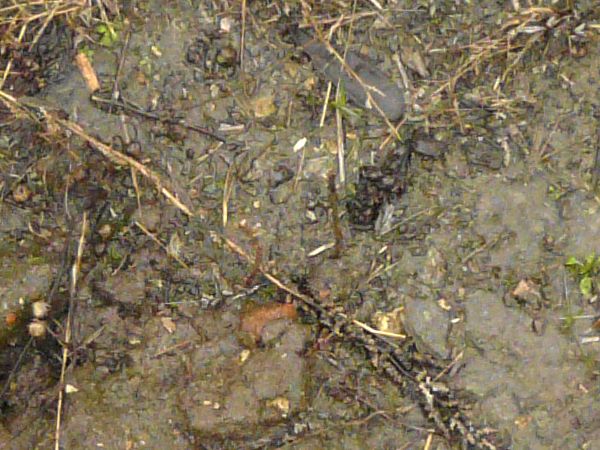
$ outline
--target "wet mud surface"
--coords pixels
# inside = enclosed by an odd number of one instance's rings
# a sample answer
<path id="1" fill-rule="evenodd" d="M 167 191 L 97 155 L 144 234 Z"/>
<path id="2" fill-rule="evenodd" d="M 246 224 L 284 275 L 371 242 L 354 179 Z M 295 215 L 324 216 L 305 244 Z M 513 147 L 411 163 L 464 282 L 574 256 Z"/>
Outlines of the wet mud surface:
<path id="1" fill-rule="evenodd" d="M 600 352 L 597 289 L 599 266 L 567 265 L 600 254 L 600 200 L 594 186 L 594 160 L 600 145 L 600 17 L 590 1 L 571 10 L 549 5 L 517 14 L 509 3 L 487 7 L 441 2 L 435 9 L 407 2 L 386 2 L 381 12 L 370 2 L 359 3 L 349 30 L 351 10 L 315 5 L 309 17 L 297 2 L 247 2 L 242 43 L 240 2 L 137 2 L 111 16 L 119 35 L 110 45 L 85 44 L 103 88 L 91 97 L 71 56 L 75 44 L 58 45 L 54 27 L 47 32 L 52 68 L 41 71 L 48 81 L 39 86 L 9 78 L 2 90 L 26 96 L 78 123 L 92 136 L 150 168 L 191 214 L 185 213 L 157 190 L 151 179 L 124 164 L 114 164 L 84 140 L 1 110 L 0 147 L 1 190 L 0 219 L 0 449 L 54 448 L 59 389 L 64 387 L 59 443 L 64 449 L 412 448 L 600 449 Z M 303 52 L 285 35 L 291 24 L 323 37 L 340 18 L 334 48 L 375 65 L 406 103 L 387 120 L 362 98 L 331 89 L 327 113 L 321 118 L 330 79 L 317 65 L 325 50 Z M 85 213 L 86 227 L 76 289 L 70 287 Z M 72 324 L 68 364 L 60 382 L 68 311 Z M 466 433 L 450 426 L 459 415 L 472 432 L 484 436 L 470 443 Z M 46 317 L 33 319 L 31 305 L 42 300 L 50 305 Z M 44 321 L 44 336 L 31 337 L 31 323 Z M 118 102 L 114 101 L 115 74 L 121 58 Z M 385 362 L 396 361 L 400 375 L 390 376 Z M 427 408 L 428 395 L 435 396 L 433 412 Z M 392 131 L 406 111 L 395 138 Z"/>

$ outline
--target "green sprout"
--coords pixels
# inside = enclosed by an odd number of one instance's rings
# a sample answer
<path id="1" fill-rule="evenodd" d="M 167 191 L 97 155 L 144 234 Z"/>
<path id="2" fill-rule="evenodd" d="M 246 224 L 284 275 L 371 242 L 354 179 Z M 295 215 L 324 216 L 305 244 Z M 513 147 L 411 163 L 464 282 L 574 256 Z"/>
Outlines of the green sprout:
<path id="1" fill-rule="evenodd" d="M 595 254 L 589 254 L 583 262 L 573 256 L 569 257 L 565 265 L 574 276 L 578 279 L 580 292 L 584 297 L 588 298 L 592 297 L 594 290 L 594 278 L 600 274 L 600 256 L 596 256 Z"/>
<path id="2" fill-rule="evenodd" d="M 116 245 L 109 245 L 107 249 L 107 253 L 109 260 L 112 264 L 119 264 L 122 262 L 123 256 L 120 252 Z"/>
<path id="3" fill-rule="evenodd" d="M 114 25 L 115 24 L 103 23 L 96 26 L 96 31 L 100 36 L 99 42 L 101 46 L 108 47 L 113 47 L 118 40 L 118 33 Z"/>
<path id="4" fill-rule="evenodd" d="M 330 105 L 334 108 L 340 110 L 343 116 L 348 118 L 353 117 L 360 117 L 362 113 L 358 110 L 347 106 L 347 100 L 346 91 L 343 83 L 340 83 L 339 90 L 339 94 L 336 99 L 330 102 Z"/>
<path id="5" fill-rule="evenodd" d="M 88 58 L 88 59 L 92 60 L 94 54 L 94 50 L 90 48 L 87 44 L 83 44 L 78 50 L 80 51 L 78 52 L 85 54 Z"/>
<path id="6" fill-rule="evenodd" d="M 572 335 L 575 324 L 576 321 L 574 313 L 570 313 L 565 316 L 565 317 L 563 321 L 561 321 L 560 331 L 564 334 L 567 335 Z"/>

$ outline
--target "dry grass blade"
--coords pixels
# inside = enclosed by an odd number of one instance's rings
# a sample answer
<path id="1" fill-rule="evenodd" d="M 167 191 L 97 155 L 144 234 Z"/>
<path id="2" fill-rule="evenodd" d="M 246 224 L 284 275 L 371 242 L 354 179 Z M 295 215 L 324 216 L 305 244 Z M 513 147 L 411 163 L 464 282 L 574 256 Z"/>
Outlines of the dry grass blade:
<path id="1" fill-rule="evenodd" d="M 319 128 L 323 128 L 325 121 L 325 120 L 327 113 L 332 88 L 332 84 L 333 83 L 329 82 L 327 84 L 327 88 L 325 97 L 322 110 L 321 116 L 319 124 Z"/>
<path id="2" fill-rule="evenodd" d="M 116 164 L 127 166 L 134 169 L 152 182 L 160 193 L 166 197 L 175 206 L 190 217 L 194 215 L 188 206 L 184 204 L 170 191 L 165 187 L 163 182 L 158 174 L 133 158 L 118 151 L 87 133 L 81 126 L 74 122 L 59 117 L 53 113 L 42 108 L 25 103 L 0 90 L 0 100 L 15 114 L 24 114 L 35 120 L 39 120 L 40 116 L 46 123 L 49 129 L 56 130 L 68 131 L 78 136 L 110 160 Z"/>
<path id="3" fill-rule="evenodd" d="M 0 81 L 0 89 L 2 89 L 11 71 L 13 64 L 13 58 L 9 58 L 5 67 L 2 75 L 2 79 Z M 23 25 L 22 30 L 16 42 L 20 44 L 24 36 L 25 30 L 26 32 L 26 27 L 24 26 Z"/>
<path id="4" fill-rule="evenodd" d="M 242 21 L 240 35 L 240 52 L 239 57 L 240 69 L 243 73 L 244 69 L 244 62 L 245 40 L 246 23 L 247 11 L 247 4 L 246 0 L 242 0 L 241 11 L 241 17 Z"/>
<path id="5" fill-rule="evenodd" d="M 56 16 L 58 13 L 59 8 L 60 10 L 60 5 L 56 5 L 56 7 L 50 10 L 46 17 L 44 19 L 41 25 L 37 31 L 34 38 L 29 45 L 29 51 L 33 48 L 40 38 L 50 23 Z"/>
<path id="6" fill-rule="evenodd" d="M 345 185 L 346 178 L 345 171 L 345 137 L 343 121 L 342 114 L 339 108 L 336 111 L 336 120 L 337 142 L 337 149 L 338 171 L 340 183 L 341 185 Z M 336 94 L 336 101 L 340 101 L 340 95 L 341 87 L 339 83 L 338 88 Z"/>
<path id="7" fill-rule="evenodd" d="M 65 375 L 69 351 L 69 346 L 71 342 L 73 305 L 76 293 L 78 277 L 80 271 L 87 228 L 87 212 L 84 212 L 82 220 L 81 232 L 77 252 L 76 258 L 71 271 L 71 283 L 69 292 L 70 300 L 66 326 L 64 343 L 62 353 L 61 373 L 60 377 L 55 434 L 55 450 L 60 450 L 60 437 L 64 396 L 65 390 Z"/>
<path id="8" fill-rule="evenodd" d="M 48 16 L 56 17 L 65 14 L 78 12 L 87 6 L 85 0 L 74 1 L 60 0 L 48 1 L 27 1 L 0 8 L 0 25 L 9 25 L 9 30 L 24 23 L 27 24 L 41 20 L 47 21 Z"/>
<path id="9" fill-rule="evenodd" d="M 133 223 L 145 234 L 152 240 L 160 247 L 171 257 L 177 261 L 184 269 L 189 269 L 189 266 L 179 257 L 177 253 L 169 251 L 168 247 L 164 244 L 152 233 L 143 225 L 140 222 L 136 221 Z"/>
<path id="10" fill-rule="evenodd" d="M 366 324 L 355 319 L 353 319 L 352 322 L 354 325 L 358 326 L 370 334 L 375 335 L 394 338 L 401 339 L 406 339 L 407 336 L 403 334 L 380 330 L 372 327 Z"/>
<path id="11" fill-rule="evenodd" d="M 478 73 L 482 64 L 500 56 L 507 56 L 518 50 L 520 51 L 510 61 L 500 79 L 496 83 L 495 89 L 496 91 L 500 82 L 504 83 L 525 55 L 532 48 L 534 43 L 538 42 L 547 31 L 572 18 L 572 16 L 563 14 L 552 8 L 532 7 L 522 11 L 506 20 L 499 32 L 501 34 L 491 37 L 486 37 L 458 50 L 467 50 L 471 52 L 467 59 L 459 65 L 451 77 L 432 93 L 432 96 L 447 91 L 451 96 L 458 81 L 470 72 Z M 521 35 L 530 36 L 525 43 L 516 38 Z"/>
<path id="12" fill-rule="evenodd" d="M 159 175 L 136 160 L 114 149 L 88 134 L 76 123 L 63 119 L 55 118 L 53 119 L 62 128 L 70 131 L 83 139 L 109 159 L 117 164 L 130 166 L 135 169 L 154 184 L 159 192 L 163 194 L 175 206 L 187 215 L 192 216 L 194 215 L 190 209 L 184 204 L 172 193 L 165 187 Z"/>
<path id="13" fill-rule="evenodd" d="M 380 11 L 383 11 L 383 7 L 382 6 L 379 2 L 380 1 L 374 0 L 369 0 L 372 5 L 377 9 Z"/>
<path id="14" fill-rule="evenodd" d="M 280 289 L 298 299 L 317 310 L 321 310 L 321 307 L 314 302 L 311 298 L 299 292 L 295 289 L 286 285 L 264 269 L 263 267 L 258 267 L 259 270 L 265 278 Z M 254 264 L 254 258 L 233 241 L 223 236 L 222 238 L 229 249 L 243 258 L 250 264 Z"/>
<path id="15" fill-rule="evenodd" d="M 222 223 L 224 228 L 226 227 L 228 222 L 229 204 L 230 199 L 233 191 L 234 183 L 235 179 L 234 178 L 235 165 L 233 163 L 227 171 L 224 185 L 223 189 L 222 206 Z"/>

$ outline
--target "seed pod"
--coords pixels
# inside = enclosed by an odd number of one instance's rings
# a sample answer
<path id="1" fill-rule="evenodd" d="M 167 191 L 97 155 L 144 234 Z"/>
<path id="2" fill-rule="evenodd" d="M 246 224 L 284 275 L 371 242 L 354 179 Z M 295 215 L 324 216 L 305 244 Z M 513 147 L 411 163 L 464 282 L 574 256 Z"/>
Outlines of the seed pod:
<path id="1" fill-rule="evenodd" d="M 45 318 L 50 308 L 50 306 L 47 302 L 43 301 L 37 301 L 32 304 L 32 308 L 33 316 L 37 319 L 41 319 Z"/>
<path id="2" fill-rule="evenodd" d="M 31 191 L 26 184 L 19 184 L 14 188 L 13 193 L 13 199 L 18 203 L 22 203 L 26 201 L 30 198 L 31 194 Z"/>
<path id="3" fill-rule="evenodd" d="M 31 336 L 35 338 L 40 338 L 45 336 L 46 332 L 46 322 L 35 319 L 28 326 L 28 331 Z"/>

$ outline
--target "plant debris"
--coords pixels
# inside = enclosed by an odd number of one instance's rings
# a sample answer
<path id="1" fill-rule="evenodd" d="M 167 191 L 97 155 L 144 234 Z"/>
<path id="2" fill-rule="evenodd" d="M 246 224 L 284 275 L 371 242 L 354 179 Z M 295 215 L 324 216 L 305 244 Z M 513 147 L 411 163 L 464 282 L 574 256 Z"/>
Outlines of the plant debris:
<path id="1" fill-rule="evenodd" d="M 291 32 L 291 37 L 294 43 L 303 49 L 310 57 L 314 68 L 327 80 L 333 83 L 341 83 L 349 99 L 358 106 L 374 110 L 376 114 L 380 110 L 386 118 L 393 121 L 401 118 L 405 110 L 404 96 L 400 89 L 387 76 L 377 69 L 377 64 L 364 55 L 360 55 L 352 51 L 344 52 L 329 45 L 324 44 L 315 38 L 311 38 L 306 32 L 296 29 Z M 341 54 L 345 55 L 343 64 L 339 59 Z"/>

